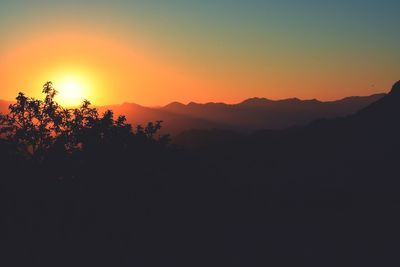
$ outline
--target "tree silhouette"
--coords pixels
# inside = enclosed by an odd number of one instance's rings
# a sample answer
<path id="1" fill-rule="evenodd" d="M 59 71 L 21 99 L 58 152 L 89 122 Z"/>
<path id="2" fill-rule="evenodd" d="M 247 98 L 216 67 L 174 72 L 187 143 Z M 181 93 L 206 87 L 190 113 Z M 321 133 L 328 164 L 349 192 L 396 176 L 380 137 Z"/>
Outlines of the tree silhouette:
<path id="1" fill-rule="evenodd" d="M 91 152 L 108 151 L 121 152 L 131 148 L 136 144 L 155 144 L 165 146 L 170 141 L 168 136 L 155 137 L 161 126 L 161 120 L 154 123 L 150 122 L 146 127 L 138 126 L 134 132 L 131 125 L 127 123 L 125 116 L 120 116 L 115 119 L 112 110 L 107 110 L 104 114 L 100 115 L 97 109 L 92 107 L 90 102 L 85 100 L 80 107 L 72 109 L 64 108 L 53 99 L 58 93 L 51 82 L 46 82 L 43 87 L 44 99 L 40 100 L 28 97 L 20 92 L 16 99 L 16 103 L 9 106 L 10 114 L 0 115 L 0 132 L 2 139 L 16 146 L 17 151 L 29 159 L 42 162 L 47 154 L 72 154 L 76 152 Z"/>

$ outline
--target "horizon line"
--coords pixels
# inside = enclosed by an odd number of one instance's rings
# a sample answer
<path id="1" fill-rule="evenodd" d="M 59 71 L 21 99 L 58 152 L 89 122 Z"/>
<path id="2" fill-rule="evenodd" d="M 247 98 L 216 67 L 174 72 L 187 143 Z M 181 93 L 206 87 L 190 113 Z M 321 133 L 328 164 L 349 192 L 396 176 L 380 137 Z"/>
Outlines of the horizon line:
<path id="1" fill-rule="evenodd" d="M 340 98 L 329 100 L 321 100 L 317 98 L 302 98 L 294 97 L 274 99 L 270 98 L 257 96 L 251 97 L 246 98 L 241 101 L 237 102 L 210 101 L 206 102 L 202 102 L 190 101 L 188 102 L 172 101 L 162 105 L 146 105 L 140 104 L 136 102 L 132 102 L 128 101 L 119 103 L 105 104 L 98 105 L 94 103 L 89 99 L 82 99 L 82 103 L 85 100 L 89 100 L 94 107 L 108 107 L 126 105 L 124 104 L 137 105 L 142 107 L 153 108 L 163 108 L 172 104 L 180 104 L 186 106 L 193 104 L 203 105 L 212 104 L 238 105 L 250 100 L 264 100 L 274 102 L 278 102 L 291 100 L 306 101 L 314 101 L 322 103 L 331 103 L 346 100 L 344 99 L 363 97 L 370 97 L 378 95 L 386 95 L 390 92 L 377 92 L 372 94 L 366 95 L 351 95 Z M 15 102 L 15 100 L 9 100 L 0 98 L 0 101 L 4 102 L 11 103 Z M 64 106 L 70 108 L 79 107 L 77 106 Z"/>

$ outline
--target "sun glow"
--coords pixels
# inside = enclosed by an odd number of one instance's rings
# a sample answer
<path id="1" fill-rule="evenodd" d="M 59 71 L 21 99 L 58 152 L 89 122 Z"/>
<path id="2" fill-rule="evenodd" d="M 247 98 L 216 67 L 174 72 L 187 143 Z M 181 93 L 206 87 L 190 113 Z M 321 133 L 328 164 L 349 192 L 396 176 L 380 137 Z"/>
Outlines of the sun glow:
<path id="1" fill-rule="evenodd" d="M 90 99 L 89 90 L 89 84 L 86 80 L 79 76 L 75 75 L 66 75 L 54 81 L 54 85 L 58 93 L 56 98 L 58 102 L 63 105 L 68 106 L 75 106 L 79 105 L 86 99 Z"/>

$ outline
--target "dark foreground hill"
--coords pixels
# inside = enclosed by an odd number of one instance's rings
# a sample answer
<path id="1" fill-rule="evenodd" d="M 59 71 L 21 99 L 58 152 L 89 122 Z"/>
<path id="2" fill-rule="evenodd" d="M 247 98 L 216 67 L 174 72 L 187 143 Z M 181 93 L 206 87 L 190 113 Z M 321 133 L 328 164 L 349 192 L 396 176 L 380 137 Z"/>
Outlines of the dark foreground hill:
<path id="1" fill-rule="evenodd" d="M 212 145 L 190 150 L 170 147 L 154 147 L 138 138 L 128 151 L 124 142 L 116 136 L 118 148 L 107 142 L 105 146 L 92 146 L 89 155 L 82 149 L 75 154 L 78 164 L 66 170 L 69 175 L 60 177 L 61 167 L 70 165 L 71 157 L 63 157 L 61 161 L 52 156 L 45 165 L 25 160 L 14 153 L 7 154 L 7 144 L 0 143 L 2 159 L 1 194 L 1 250 L 4 254 L 0 259 L 4 266 L 313 266 L 399 266 L 398 256 L 400 235 L 400 168 L 400 126 L 400 83 L 396 83 L 389 94 L 353 115 L 343 118 L 317 121 L 305 126 L 273 131 L 260 131 L 254 134 L 237 135 L 229 131 L 207 131 L 207 138 L 217 135 Z M 115 138 L 114 130 L 106 133 Z M 100 126 L 100 132 L 100 137 L 106 136 Z M 108 121 L 102 118 L 99 125 Z M 93 137 L 87 140 L 92 145 Z"/>
<path id="2" fill-rule="evenodd" d="M 266 131 L 221 143 L 215 142 L 208 146 L 204 146 L 196 152 L 198 166 L 192 169 L 200 170 L 205 163 L 210 165 L 200 177 L 207 177 L 212 181 L 223 179 L 229 186 L 223 202 L 230 207 L 224 229 L 228 232 L 226 248 L 232 258 L 231 264 L 240 262 L 239 266 L 266 266 L 270 264 L 276 266 L 288 266 L 295 263 L 302 266 L 374 266 L 382 264 L 395 267 L 399 262 L 393 250 L 400 248 L 396 241 L 400 238 L 400 231 L 397 225 L 400 223 L 400 170 L 398 166 L 400 159 L 400 83 L 396 83 L 388 95 L 360 111 L 353 116 L 332 120 L 321 120 L 304 127 L 291 128 L 283 131 Z M 213 140 L 224 140 L 220 137 Z M 212 138 L 207 132 L 208 139 Z"/>

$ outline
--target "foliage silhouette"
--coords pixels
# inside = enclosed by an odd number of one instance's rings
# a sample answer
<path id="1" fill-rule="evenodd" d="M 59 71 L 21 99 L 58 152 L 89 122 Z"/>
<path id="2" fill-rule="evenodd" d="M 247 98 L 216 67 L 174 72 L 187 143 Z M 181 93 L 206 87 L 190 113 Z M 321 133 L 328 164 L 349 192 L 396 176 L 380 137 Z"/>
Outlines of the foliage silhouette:
<path id="1" fill-rule="evenodd" d="M 40 100 L 28 97 L 21 93 L 17 96 L 15 104 L 9 105 L 10 114 L 0 115 L 0 132 L 4 140 L 16 147 L 18 152 L 28 159 L 38 162 L 43 162 L 47 156 L 56 154 L 63 155 L 71 155 L 75 153 L 87 153 L 110 152 L 121 153 L 139 146 L 157 146 L 164 147 L 169 144 L 169 135 L 156 136 L 161 127 L 162 121 L 151 122 L 145 127 L 138 125 L 134 131 L 123 115 L 115 119 L 112 110 L 107 110 L 103 115 L 99 114 L 96 108 L 91 107 L 91 103 L 85 100 L 80 107 L 72 109 L 64 108 L 55 101 L 56 91 L 51 82 L 46 82 L 43 87 L 44 99 Z"/>

